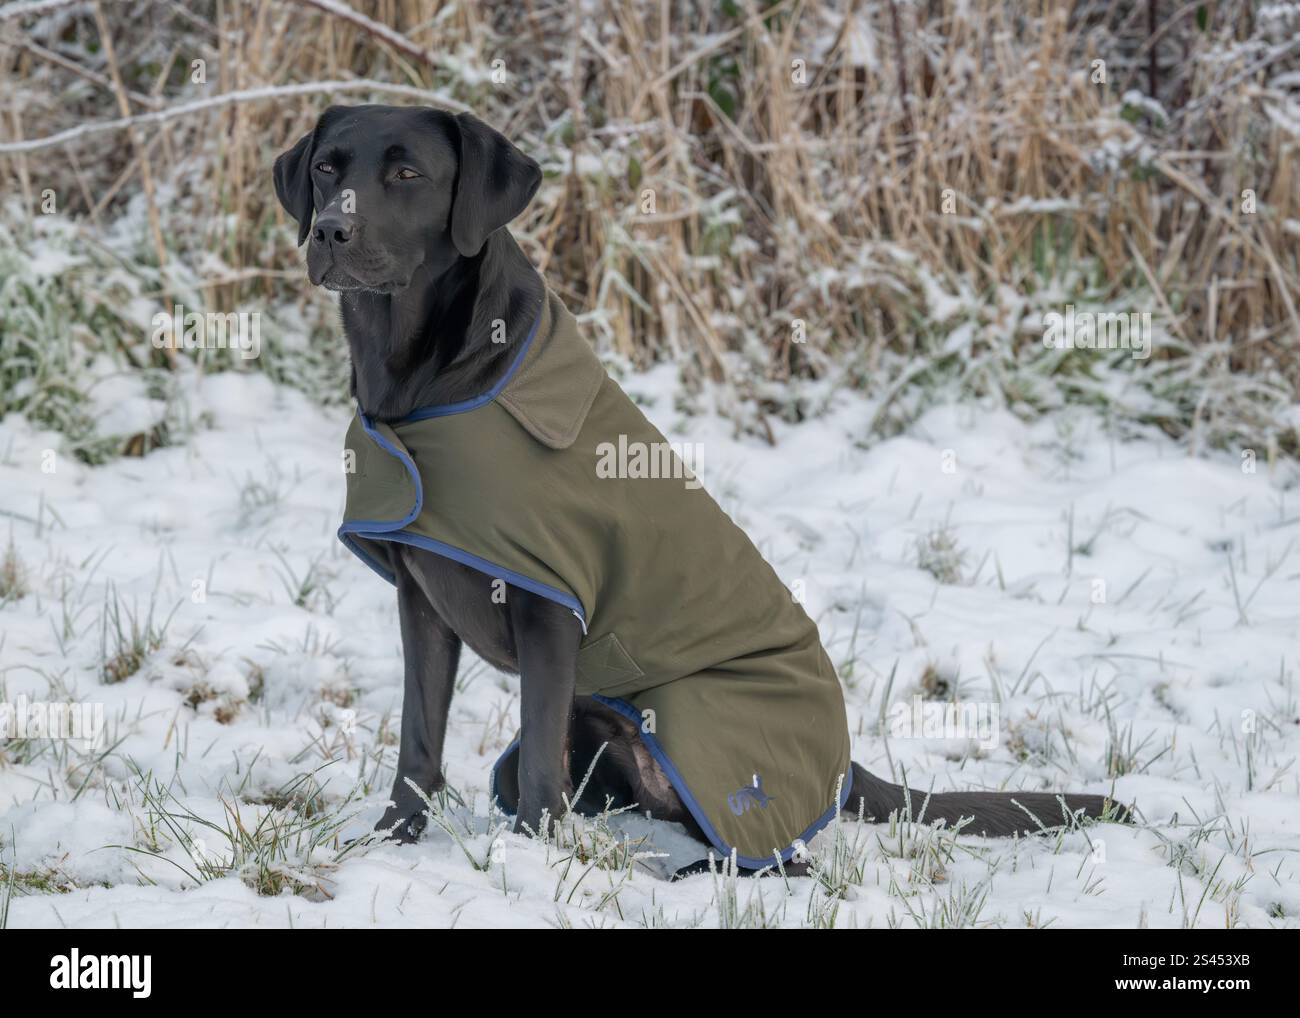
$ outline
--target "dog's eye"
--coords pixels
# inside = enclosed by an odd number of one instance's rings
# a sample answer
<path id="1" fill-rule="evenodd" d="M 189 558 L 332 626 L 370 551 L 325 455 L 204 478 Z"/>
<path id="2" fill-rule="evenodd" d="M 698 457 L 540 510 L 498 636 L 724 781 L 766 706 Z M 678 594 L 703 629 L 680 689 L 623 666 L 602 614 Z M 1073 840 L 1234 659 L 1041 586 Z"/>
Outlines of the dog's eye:
<path id="1" fill-rule="evenodd" d="M 397 179 L 405 180 L 414 179 L 420 176 L 420 174 L 412 169 L 408 168 L 401 168 L 396 175 Z"/>
<path id="2" fill-rule="evenodd" d="M 334 174 L 334 169 L 333 165 L 327 162 L 321 162 L 316 164 L 315 169 L 321 173 L 330 174 Z"/>

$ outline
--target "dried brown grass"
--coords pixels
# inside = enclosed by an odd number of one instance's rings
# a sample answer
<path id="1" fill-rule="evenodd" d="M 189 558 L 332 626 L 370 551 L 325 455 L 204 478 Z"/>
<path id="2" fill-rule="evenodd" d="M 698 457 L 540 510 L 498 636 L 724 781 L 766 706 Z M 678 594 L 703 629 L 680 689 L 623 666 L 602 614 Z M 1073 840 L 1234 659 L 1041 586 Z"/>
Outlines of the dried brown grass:
<path id="1" fill-rule="evenodd" d="M 648 0 L 465 5 L 426 0 L 354 0 L 354 8 L 409 40 L 399 45 L 308 0 L 225 0 L 221 4 L 102 3 L 120 71 L 95 58 L 96 20 L 81 7 L 57 10 L 58 31 L 21 45 L 26 19 L 0 24 L 0 88 L 12 98 L 0 115 L 5 139 L 38 137 L 83 121 L 204 95 L 307 81 L 363 78 L 419 87 L 475 110 L 544 162 L 548 180 L 514 230 L 546 276 L 616 350 L 641 363 L 669 355 L 747 391 L 844 364 L 860 380 L 931 358 L 947 333 L 939 293 L 961 298 L 958 318 L 972 323 L 968 362 L 1004 362 L 1037 338 L 1023 333 L 1025 308 L 1084 296 L 1156 312 L 1171 340 L 1156 361 L 1209 344 L 1222 368 L 1297 384 L 1299 198 L 1295 106 L 1280 76 L 1299 67 L 1300 8 L 1263 25 L 1250 5 L 1211 5 L 1203 26 L 1193 5 L 1160 4 L 1154 33 L 1148 3 L 973 2 L 708 4 Z M 327 98 L 314 95 L 249 101 L 138 130 L 149 173 L 121 133 L 0 160 L 3 185 L 32 208 L 34 189 L 55 186 L 67 212 L 98 221 L 155 177 L 172 185 L 162 211 L 170 254 L 193 265 L 210 252 L 221 266 L 204 277 L 204 297 L 215 307 L 303 297 L 284 281 L 301 259 L 269 186 L 272 157 L 308 128 Z M 1168 123 L 1123 99 L 1154 84 Z M 189 84 L 190 60 L 208 60 L 208 85 Z M 1258 196 L 1255 215 L 1240 211 L 1247 188 Z M 1107 62 L 1107 83 L 1091 80 L 1096 59 Z M 496 59 L 509 75 L 503 84 L 487 79 Z M 806 68 L 806 83 L 792 81 L 794 61 Z"/>

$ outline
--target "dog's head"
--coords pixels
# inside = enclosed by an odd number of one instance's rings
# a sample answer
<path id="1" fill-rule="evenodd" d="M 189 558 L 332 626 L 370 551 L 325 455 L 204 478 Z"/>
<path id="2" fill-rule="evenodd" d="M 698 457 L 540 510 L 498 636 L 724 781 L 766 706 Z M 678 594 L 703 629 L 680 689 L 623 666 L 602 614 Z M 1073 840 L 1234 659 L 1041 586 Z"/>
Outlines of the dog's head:
<path id="1" fill-rule="evenodd" d="M 331 106 L 322 114 L 313 130 L 277 158 L 274 167 L 275 189 L 280 202 L 299 225 L 299 245 L 310 237 L 307 260 L 310 282 L 335 290 L 368 290 L 393 293 L 405 288 L 422 265 L 436 278 L 458 259 L 477 256 L 488 236 L 524 211 L 541 181 L 540 167 L 497 131 L 470 114 L 454 114 L 430 108 L 365 105 L 351 107 Z"/>

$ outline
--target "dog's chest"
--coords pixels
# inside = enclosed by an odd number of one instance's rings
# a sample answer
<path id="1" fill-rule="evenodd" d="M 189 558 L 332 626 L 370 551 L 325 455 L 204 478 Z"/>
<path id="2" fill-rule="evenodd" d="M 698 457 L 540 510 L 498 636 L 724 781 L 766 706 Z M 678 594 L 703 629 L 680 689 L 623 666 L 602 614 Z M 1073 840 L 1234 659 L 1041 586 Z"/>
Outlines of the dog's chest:
<path id="1" fill-rule="evenodd" d="M 413 546 L 395 545 L 399 549 L 397 566 L 410 572 L 436 612 L 468 647 L 492 666 L 508 672 L 518 673 L 518 665 L 508 607 L 508 586 L 504 580 L 493 578 L 462 564 Z"/>

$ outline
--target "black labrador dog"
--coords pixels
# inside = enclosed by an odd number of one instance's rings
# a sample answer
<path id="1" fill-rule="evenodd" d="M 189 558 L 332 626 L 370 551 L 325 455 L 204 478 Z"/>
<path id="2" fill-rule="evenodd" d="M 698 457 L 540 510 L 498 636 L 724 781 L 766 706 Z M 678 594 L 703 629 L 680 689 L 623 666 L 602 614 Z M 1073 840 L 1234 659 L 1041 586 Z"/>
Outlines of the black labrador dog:
<path id="1" fill-rule="evenodd" d="M 342 321 L 351 356 L 353 393 L 363 412 L 380 421 L 397 420 L 422 407 L 467 399 L 489 390 L 508 368 L 545 292 L 543 281 L 504 226 L 525 209 L 541 182 L 541 167 L 501 134 L 474 116 L 431 109 L 367 105 L 327 108 L 313 130 L 275 160 L 274 183 L 279 201 L 299 226 L 298 244 L 308 240 L 307 263 L 310 282 L 339 292 Z M 493 666 L 522 676 L 517 830 L 538 832 L 546 819 L 562 816 L 575 783 L 569 769 L 569 751 L 606 744 L 600 788 L 619 786 L 654 817 L 680 823 L 706 839 L 625 718 L 590 698 L 575 696 L 576 658 L 583 635 L 578 619 L 562 605 L 511 585 L 503 608 L 491 598 L 490 576 L 409 544 L 388 544 L 389 566 L 396 579 L 405 674 L 398 767 L 389 807 L 376 828 L 403 842 L 417 838 L 425 825 L 424 806 L 407 779 L 429 795 L 444 787 L 441 755 L 461 645 L 466 644 Z M 954 792 L 910 797 L 903 787 L 877 778 L 855 763 L 847 813 L 880 819 L 915 806 L 923 820 L 974 820 L 967 830 L 993 835 L 1031 832 L 1062 821 L 1062 809 L 1096 818 L 1112 815 L 1103 796 L 1041 793 Z M 507 343 L 490 341 L 492 322 L 505 321 Z"/>

